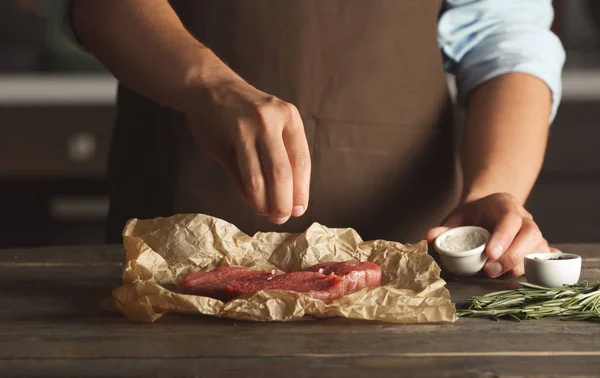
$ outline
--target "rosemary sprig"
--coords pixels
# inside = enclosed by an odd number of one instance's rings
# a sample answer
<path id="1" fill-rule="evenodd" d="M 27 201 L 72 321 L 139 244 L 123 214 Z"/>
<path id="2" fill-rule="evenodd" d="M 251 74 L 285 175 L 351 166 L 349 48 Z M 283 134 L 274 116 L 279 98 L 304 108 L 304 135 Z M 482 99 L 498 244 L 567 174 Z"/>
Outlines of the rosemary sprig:
<path id="1" fill-rule="evenodd" d="M 593 284 L 586 282 L 573 285 L 565 285 L 560 288 L 548 288 L 522 281 L 521 288 L 514 290 L 504 290 L 470 298 L 467 302 L 468 307 L 457 311 L 458 317 L 487 317 L 495 320 L 504 319 L 518 321 L 530 319 L 537 319 L 552 316 L 558 317 L 562 320 L 577 320 L 600 321 L 600 282 Z"/>

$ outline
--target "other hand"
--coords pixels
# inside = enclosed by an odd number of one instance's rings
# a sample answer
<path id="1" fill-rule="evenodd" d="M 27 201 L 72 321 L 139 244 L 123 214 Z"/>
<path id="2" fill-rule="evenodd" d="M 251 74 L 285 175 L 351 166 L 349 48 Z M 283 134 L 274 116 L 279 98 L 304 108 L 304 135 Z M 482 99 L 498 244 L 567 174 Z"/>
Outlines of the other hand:
<path id="1" fill-rule="evenodd" d="M 427 242 L 431 243 L 441 234 L 451 228 L 468 225 L 484 227 L 492 233 L 486 248 L 488 260 L 484 266 L 484 273 L 491 278 L 496 278 L 506 273 L 516 276 L 524 275 L 524 257 L 528 254 L 539 252 L 560 252 L 549 246 L 532 216 L 511 194 L 497 193 L 479 199 L 462 203 L 447 217 L 442 226 L 430 229 L 426 235 Z"/>

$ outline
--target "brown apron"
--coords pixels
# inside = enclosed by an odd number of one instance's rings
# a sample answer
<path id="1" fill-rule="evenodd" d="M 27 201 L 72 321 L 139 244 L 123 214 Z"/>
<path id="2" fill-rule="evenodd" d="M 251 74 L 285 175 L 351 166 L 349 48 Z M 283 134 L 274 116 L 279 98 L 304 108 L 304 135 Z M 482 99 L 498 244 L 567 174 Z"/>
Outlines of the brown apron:
<path id="1" fill-rule="evenodd" d="M 380 238 L 408 242 L 420 241 L 428 227 L 437 225 L 456 203 L 458 190 L 451 108 L 436 32 L 441 0 L 176 0 L 171 3 L 188 29 L 252 85 L 297 106 L 303 118 L 312 158 L 312 175 L 309 207 L 305 215 L 280 226 L 271 225 L 267 219 L 256 216 L 243 202 L 236 188 L 219 165 L 202 153 L 194 143 L 182 115 L 159 106 L 120 85 L 117 122 L 109 166 L 111 182 L 111 207 L 108 235 L 110 242 L 118 242 L 125 221 L 131 217 L 146 218 L 182 213 L 205 213 L 227 220 L 249 234 L 259 231 L 301 231 L 314 221 L 332 227 L 353 227 L 366 239 Z"/>

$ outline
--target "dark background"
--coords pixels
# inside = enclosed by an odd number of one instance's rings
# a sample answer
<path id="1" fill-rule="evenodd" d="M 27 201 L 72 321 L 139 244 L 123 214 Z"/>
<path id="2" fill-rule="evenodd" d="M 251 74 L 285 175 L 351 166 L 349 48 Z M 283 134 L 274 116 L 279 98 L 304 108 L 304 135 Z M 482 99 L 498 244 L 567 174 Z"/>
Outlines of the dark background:
<path id="1" fill-rule="evenodd" d="M 105 164 L 114 115 L 115 80 L 89 55 L 79 49 L 64 36 L 61 23 L 63 0 L 1 0 L 0 8 L 0 247 L 102 243 L 108 204 L 106 195 Z M 563 79 L 564 98 L 552 130 L 545 165 L 527 205 L 550 242 L 600 242 L 600 109 L 600 0 L 564 0 L 554 2 L 557 13 L 555 29 L 567 49 L 568 60 Z"/>

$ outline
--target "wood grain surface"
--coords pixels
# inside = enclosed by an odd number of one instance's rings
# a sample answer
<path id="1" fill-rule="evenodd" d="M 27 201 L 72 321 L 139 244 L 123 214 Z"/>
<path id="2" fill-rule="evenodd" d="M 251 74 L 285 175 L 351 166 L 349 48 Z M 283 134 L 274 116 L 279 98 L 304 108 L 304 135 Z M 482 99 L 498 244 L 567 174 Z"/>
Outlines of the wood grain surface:
<path id="1" fill-rule="evenodd" d="M 250 323 L 200 316 L 169 315 L 150 325 L 133 323 L 120 315 L 101 311 L 98 303 L 120 285 L 123 256 L 122 245 L 0 250 L 0 377 L 68 376 L 87 377 L 185 376 L 206 377 L 385 377 L 411 376 L 426 377 L 593 377 L 600 376 L 600 323 L 568 322 L 550 319 L 518 323 L 462 318 L 452 324 L 402 325 L 337 319 L 284 323 Z M 489 280 L 481 277 L 459 280 L 449 279 L 448 285 L 454 301 L 460 304 L 471 295 L 518 287 L 517 279 Z M 600 244 L 560 245 L 562 251 L 580 254 L 584 257 L 582 280 L 600 281 Z"/>

